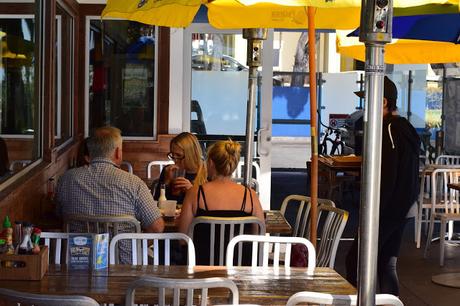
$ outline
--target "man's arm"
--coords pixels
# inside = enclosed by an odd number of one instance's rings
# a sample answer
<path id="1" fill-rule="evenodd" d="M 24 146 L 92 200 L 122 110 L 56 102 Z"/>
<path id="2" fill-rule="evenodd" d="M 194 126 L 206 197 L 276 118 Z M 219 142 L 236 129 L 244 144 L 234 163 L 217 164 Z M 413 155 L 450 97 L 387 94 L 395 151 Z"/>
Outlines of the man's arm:
<path id="1" fill-rule="evenodd" d="M 164 222 L 159 209 L 156 204 L 150 191 L 146 184 L 141 181 L 139 182 L 137 203 L 135 205 L 135 210 L 136 214 L 135 217 L 139 220 L 144 231 L 149 232 L 158 233 L 164 231 Z"/>
<path id="2" fill-rule="evenodd" d="M 148 226 L 144 228 L 144 231 L 150 233 L 160 233 L 164 231 L 164 226 L 165 226 L 163 218 L 158 218 Z"/>

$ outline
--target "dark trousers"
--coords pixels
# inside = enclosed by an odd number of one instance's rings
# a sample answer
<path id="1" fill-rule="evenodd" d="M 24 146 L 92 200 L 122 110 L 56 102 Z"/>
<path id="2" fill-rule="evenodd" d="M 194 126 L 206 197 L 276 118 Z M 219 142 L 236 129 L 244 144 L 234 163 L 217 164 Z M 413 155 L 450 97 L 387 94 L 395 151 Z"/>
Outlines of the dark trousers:
<path id="1" fill-rule="evenodd" d="M 399 296 L 399 284 L 396 267 L 397 259 L 399 255 L 402 238 L 407 219 L 395 225 L 388 225 L 382 224 L 379 229 L 379 241 L 377 265 L 377 270 L 380 292 Z M 346 277 L 349 282 L 355 286 L 357 286 L 357 272 L 358 250 L 358 239 L 356 235 L 352 245 L 346 258 Z"/>

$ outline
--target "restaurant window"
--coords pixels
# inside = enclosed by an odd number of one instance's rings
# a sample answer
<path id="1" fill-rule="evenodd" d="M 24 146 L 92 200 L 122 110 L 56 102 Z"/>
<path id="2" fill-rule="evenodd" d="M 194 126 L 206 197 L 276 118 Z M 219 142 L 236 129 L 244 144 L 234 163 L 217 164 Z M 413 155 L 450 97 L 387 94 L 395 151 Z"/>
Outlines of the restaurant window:
<path id="1" fill-rule="evenodd" d="M 0 15 L 0 146 L 0 183 L 41 157 L 40 140 L 40 107 L 35 96 L 35 83 L 37 79 L 34 68 L 36 59 L 35 54 L 35 24 L 32 10 L 29 14 L 7 15 Z"/>
<path id="2" fill-rule="evenodd" d="M 99 126 L 110 125 L 120 128 L 123 136 L 133 139 L 151 138 L 156 136 L 156 116 L 155 111 L 156 100 L 155 87 L 156 31 L 155 27 L 127 20 L 105 20 L 89 18 L 88 26 L 87 57 L 88 62 L 87 105 L 86 129 L 87 134 Z"/>
<path id="3" fill-rule="evenodd" d="M 55 87 L 55 145 L 58 146 L 64 143 L 72 137 L 73 99 L 73 59 L 74 23 L 73 19 L 61 6 L 56 5 L 56 51 L 55 72 L 56 70 Z"/>

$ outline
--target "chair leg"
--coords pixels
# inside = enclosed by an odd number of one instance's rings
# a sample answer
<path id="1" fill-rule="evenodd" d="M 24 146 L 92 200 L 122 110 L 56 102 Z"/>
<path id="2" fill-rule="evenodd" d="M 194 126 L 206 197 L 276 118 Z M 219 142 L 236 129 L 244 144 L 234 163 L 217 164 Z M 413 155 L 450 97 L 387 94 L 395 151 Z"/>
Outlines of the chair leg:
<path id="1" fill-rule="evenodd" d="M 423 206 L 420 202 L 419 204 L 418 213 L 417 212 L 416 223 L 416 247 L 419 248 L 420 248 L 421 240 L 421 227 Z"/>
<path id="2" fill-rule="evenodd" d="M 429 232 L 427 238 L 424 254 L 424 258 L 426 258 L 427 257 L 431 242 L 433 233 L 434 225 L 434 216 L 432 216 L 430 220 Z"/>
<path id="3" fill-rule="evenodd" d="M 444 266 L 444 252 L 445 242 L 446 224 L 446 219 L 442 218 L 441 217 L 440 234 L 440 266 Z"/>
<path id="4" fill-rule="evenodd" d="M 448 240 L 452 240 L 453 235 L 454 231 L 454 226 L 453 228 L 454 223 L 451 219 L 449 222 L 448 220 Z"/>

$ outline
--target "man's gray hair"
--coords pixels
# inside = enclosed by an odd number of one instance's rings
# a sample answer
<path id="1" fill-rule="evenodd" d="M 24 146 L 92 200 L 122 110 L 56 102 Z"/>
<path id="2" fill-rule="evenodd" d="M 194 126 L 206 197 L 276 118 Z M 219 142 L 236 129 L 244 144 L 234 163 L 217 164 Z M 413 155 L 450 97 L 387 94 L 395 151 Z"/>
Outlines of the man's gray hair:
<path id="1" fill-rule="evenodd" d="M 114 151 L 122 143 L 121 132 L 118 128 L 108 126 L 106 127 L 97 128 L 92 136 L 88 139 L 88 149 L 90 158 L 111 158 Z"/>

